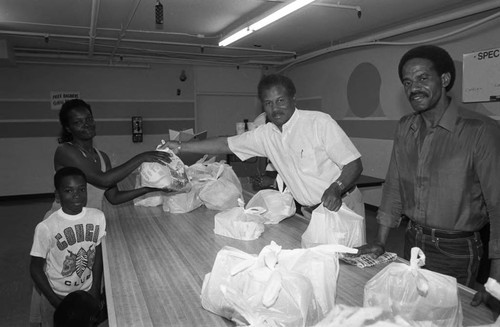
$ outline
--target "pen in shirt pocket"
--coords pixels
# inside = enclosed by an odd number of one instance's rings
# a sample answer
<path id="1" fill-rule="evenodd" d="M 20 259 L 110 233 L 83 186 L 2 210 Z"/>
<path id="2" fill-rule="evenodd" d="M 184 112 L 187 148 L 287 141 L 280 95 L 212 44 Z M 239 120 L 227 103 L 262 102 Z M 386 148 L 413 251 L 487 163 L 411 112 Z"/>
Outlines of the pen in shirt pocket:
<path id="1" fill-rule="evenodd" d="M 301 158 L 303 158 L 303 154 L 304 150 L 302 148 L 301 153 Z"/>

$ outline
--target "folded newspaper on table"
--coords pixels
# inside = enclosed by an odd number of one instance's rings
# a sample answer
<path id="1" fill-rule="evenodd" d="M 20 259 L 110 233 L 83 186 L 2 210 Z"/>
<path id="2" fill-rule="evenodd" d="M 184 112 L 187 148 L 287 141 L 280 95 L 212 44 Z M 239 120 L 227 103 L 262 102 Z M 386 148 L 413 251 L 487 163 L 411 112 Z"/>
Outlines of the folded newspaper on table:
<path id="1" fill-rule="evenodd" d="M 203 131 L 196 134 L 194 134 L 194 132 L 192 128 L 191 129 L 187 129 L 182 131 L 178 131 L 169 129 L 169 140 L 171 141 L 175 141 L 186 142 L 195 139 L 201 140 L 206 139 L 207 135 L 207 131 Z"/>

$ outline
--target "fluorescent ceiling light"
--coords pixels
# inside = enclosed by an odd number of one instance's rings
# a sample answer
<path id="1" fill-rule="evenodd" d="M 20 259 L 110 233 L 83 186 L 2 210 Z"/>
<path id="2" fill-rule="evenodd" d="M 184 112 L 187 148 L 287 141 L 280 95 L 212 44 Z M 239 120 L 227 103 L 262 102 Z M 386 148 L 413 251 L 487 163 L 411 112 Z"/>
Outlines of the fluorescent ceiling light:
<path id="1" fill-rule="evenodd" d="M 226 46 L 256 31 L 278 20 L 287 15 L 307 5 L 316 0 L 295 0 L 276 11 L 272 13 L 252 24 L 242 29 L 219 42 L 219 46 Z"/>

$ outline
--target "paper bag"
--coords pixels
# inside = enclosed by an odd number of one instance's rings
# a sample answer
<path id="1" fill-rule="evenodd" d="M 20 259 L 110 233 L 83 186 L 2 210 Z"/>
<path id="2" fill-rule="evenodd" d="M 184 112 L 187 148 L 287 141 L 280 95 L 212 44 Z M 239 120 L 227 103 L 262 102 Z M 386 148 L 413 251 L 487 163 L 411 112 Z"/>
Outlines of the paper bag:
<path id="1" fill-rule="evenodd" d="M 261 207 L 267 210 L 263 215 L 266 220 L 265 224 L 276 224 L 285 219 L 294 215 L 296 211 L 295 202 L 292 195 L 288 190 L 284 188 L 284 184 L 282 178 L 278 175 L 276 179 L 278 190 L 265 189 L 258 192 L 247 202 L 247 207 Z"/>
<path id="2" fill-rule="evenodd" d="M 322 204 L 312 212 L 311 220 L 306 230 L 302 236 L 302 247 L 306 248 L 322 244 L 337 244 L 344 245 L 348 247 L 355 247 L 360 246 L 366 243 L 365 230 L 365 221 L 363 217 L 355 213 L 343 203 L 337 213 L 326 209 Z"/>
<path id="3" fill-rule="evenodd" d="M 364 307 L 376 306 L 400 316 L 409 321 L 414 322 L 414 326 L 462 326 L 463 315 L 456 278 L 419 268 L 425 264 L 425 256 L 419 248 L 415 247 L 411 251 L 410 265 L 399 263 L 391 263 L 366 283 L 364 290 Z"/>

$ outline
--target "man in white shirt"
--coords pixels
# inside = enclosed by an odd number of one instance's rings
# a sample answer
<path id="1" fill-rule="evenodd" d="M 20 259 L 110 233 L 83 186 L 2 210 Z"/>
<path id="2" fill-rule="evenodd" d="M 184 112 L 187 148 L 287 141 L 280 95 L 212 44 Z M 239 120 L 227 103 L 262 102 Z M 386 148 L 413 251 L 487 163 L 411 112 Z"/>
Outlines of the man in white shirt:
<path id="1" fill-rule="evenodd" d="M 305 215 L 321 202 L 328 210 L 337 211 L 343 202 L 356 212 L 364 216 L 364 207 L 359 190 L 355 187 L 355 183 L 362 171 L 361 155 L 341 128 L 328 114 L 316 111 L 300 110 L 295 107 L 295 87 L 292 81 L 285 76 L 272 74 L 264 77 L 258 84 L 258 95 L 268 118 L 269 122 L 243 134 L 230 137 L 211 138 L 203 141 L 182 143 L 176 142 L 167 142 L 167 146 L 176 153 L 180 152 L 218 154 L 233 153 L 243 161 L 255 156 L 268 157 L 296 200 L 305 208 Z"/>

